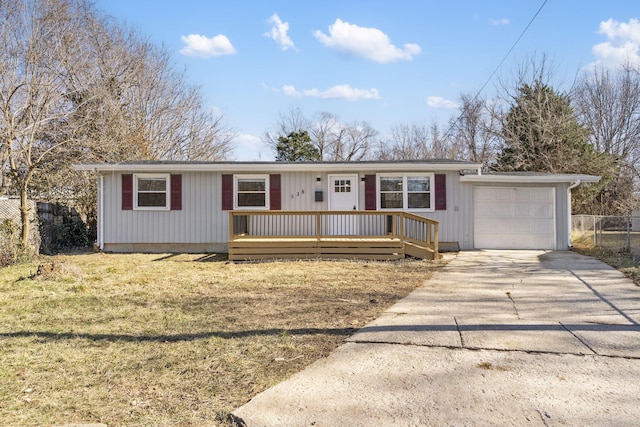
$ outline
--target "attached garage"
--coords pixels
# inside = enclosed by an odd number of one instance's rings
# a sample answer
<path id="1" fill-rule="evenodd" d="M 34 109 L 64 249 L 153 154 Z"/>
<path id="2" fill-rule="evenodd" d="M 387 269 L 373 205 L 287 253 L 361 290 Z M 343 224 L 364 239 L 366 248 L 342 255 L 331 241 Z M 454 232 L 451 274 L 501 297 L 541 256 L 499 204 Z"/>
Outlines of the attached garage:
<path id="1" fill-rule="evenodd" d="M 487 173 L 465 174 L 460 177 L 462 192 L 469 199 L 468 212 L 469 222 L 461 248 L 466 249 L 497 249 L 566 250 L 571 247 L 570 225 L 571 211 L 571 190 L 581 184 L 598 182 L 600 177 L 587 175 L 569 174 L 551 174 L 527 172 L 512 172 L 510 173 Z"/>
<path id="2" fill-rule="evenodd" d="M 476 186 L 473 193 L 474 207 L 474 245 L 476 249 L 556 249 L 555 204 L 555 187 L 486 187 Z"/>

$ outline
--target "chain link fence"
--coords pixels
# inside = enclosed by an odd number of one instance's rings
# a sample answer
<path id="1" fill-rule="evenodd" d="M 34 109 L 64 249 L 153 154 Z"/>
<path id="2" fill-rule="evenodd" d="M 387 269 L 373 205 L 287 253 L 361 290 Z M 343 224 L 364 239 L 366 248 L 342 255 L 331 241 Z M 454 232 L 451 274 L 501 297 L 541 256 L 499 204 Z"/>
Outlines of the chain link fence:
<path id="1" fill-rule="evenodd" d="M 636 256 L 640 256 L 640 217 L 634 216 L 610 216 L 588 215 L 572 215 L 572 239 L 575 240 L 579 239 L 613 251 L 630 253 Z"/>

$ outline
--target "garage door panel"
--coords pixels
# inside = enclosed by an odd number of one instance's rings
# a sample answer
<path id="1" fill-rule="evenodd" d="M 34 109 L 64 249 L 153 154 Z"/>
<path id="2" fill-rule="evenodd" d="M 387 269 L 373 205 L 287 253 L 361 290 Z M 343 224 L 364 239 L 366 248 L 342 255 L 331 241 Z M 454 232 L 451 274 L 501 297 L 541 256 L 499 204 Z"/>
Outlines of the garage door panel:
<path id="1" fill-rule="evenodd" d="M 514 190 L 514 197 L 515 201 L 520 202 L 529 202 L 527 203 L 536 202 L 534 203 L 543 202 L 553 203 L 553 193 L 548 187 L 542 188 L 527 188 L 519 187 Z"/>
<path id="2" fill-rule="evenodd" d="M 554 218 L 554 212 L 553 205 L 550 201 L 549 204 L 541 205 L 536 205 L 531 207 L 532 217 L 539 218 L 550 219 Z"/>
<path id="3" fill-rule="evenodd" d="M 474 192 L 474 244 L 475 248 L 498 249 L 555 249 L 555 190 L 550 187 L 541 188 L 525 187 L 475 187 Z"/>
<path id="4" fill-rule="evenodd" d="M 494 196 L 496 201 L 501 202 L 510 202 L 513 200 L 514 196 L 515 195 L 511 192 L 502 192 L 496 191 Z"/>
<path id="5" fill-rule="evenodd" d="M 510 232 L 513 233 L 522 234 L 526 234 L 533 233 L 535 228 L 533 224 L 531 222 L 527 221 L 528 222 L 522 221 L 517 220 L 515 221 L 510 221 L 511 223 L 511 227 L 509 227 Z"/>
<path id="6" fill-rule="evenodd" d="M 513 206 L 510 204 L 501 203 L 493 202 L 487 202 L 479 205 L 479 214 L 483 216 L 490 217 L 504 217 L 509 218 L 513 216 Z"/>
<path id="7" fill-rule="evenodd" d="M 513 214 L 515 218 L 535 218 L 552 219 L 554 215 L 553 206 L 551 203 L 540 204 L 524 203 L 512 203 Z"/>
<path id="8" fill-rule="evenodd" d="M 534 221 L 533 224 L 533 230 L 532 230 L 536 235 L 540 235 L 545 234 L 550 235 L 554 233 L 554 229 L 553 224 L 551 224 L 547 221 Z"/>
<path id="9" fill-rule="evenodd" d="M 515 204 L 514 207 L 514 216 L 517 218 L 530 218 L 532 215 L 531 209 L 534 207 L 527 204 Z"/>
<path id="10" fill-rule="evenodd" d="M 475 200 L 479 201 L 490 202 L 495 202 L 497 199 L 497 197 L 495 189 L 489 188 L 482 188 L 474 194 Z"/>

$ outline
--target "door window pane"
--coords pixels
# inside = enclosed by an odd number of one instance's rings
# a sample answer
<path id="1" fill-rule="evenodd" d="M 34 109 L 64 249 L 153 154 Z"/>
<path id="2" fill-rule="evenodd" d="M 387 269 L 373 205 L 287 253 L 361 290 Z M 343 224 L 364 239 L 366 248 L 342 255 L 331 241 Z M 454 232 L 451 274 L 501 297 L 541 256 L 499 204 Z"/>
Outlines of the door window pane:
<path id="1" fill-rule="evenodd" d="M 334 180 L 334 192 L 339 193 L 350 193 L 351 191 L 351 180 L 346 179 L 348 180 Z"/>

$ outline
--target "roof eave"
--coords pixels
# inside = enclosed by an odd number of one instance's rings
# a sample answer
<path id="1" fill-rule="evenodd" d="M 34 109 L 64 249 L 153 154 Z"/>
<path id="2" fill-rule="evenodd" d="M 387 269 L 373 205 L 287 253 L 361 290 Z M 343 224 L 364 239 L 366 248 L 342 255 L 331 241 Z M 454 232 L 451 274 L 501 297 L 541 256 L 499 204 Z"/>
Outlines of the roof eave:
<path id="1" fill-rule="evenodd" d="M 115 164 L 97 163 L 75 164 L 73 168 L 79 171 L 106 172 L 115 171 L 158 172 L 181 171 L 189 171 L 200 172 L 204 171 L 227 172 L 319 172 L 341 172 L 352 171 L 356 172 L 369 171 L 383 172 L 406 171 L 453 171 L 474 170 L 483 166 L 479 163 L 466 163 L 454 162 L 450 163 L 422 162 L 392 163 L 376 162 L 347 162 L 333 163 L 329 162 L 307 163 L 254 163 L 230 162 L 228 163 L 129 163 Z"/>
<path id="2" fill-rule="evenodd" d="M 573 183 L 577 182 L 586 183 L 592 183 L 599 182 L 602 177 L 598 176 L 577 174 L 559 174 L 537 175 L 508 175 L 504 174 L 498 175 L 493 175 L 488 174 L 484 175 L 462 175 L 459 181 L 464 182 L 487 183 Z"/>

